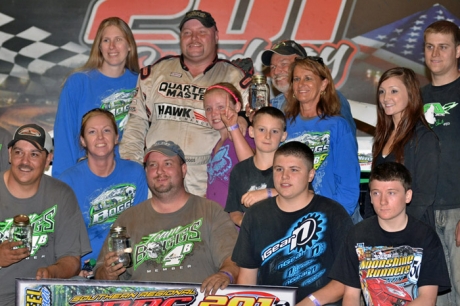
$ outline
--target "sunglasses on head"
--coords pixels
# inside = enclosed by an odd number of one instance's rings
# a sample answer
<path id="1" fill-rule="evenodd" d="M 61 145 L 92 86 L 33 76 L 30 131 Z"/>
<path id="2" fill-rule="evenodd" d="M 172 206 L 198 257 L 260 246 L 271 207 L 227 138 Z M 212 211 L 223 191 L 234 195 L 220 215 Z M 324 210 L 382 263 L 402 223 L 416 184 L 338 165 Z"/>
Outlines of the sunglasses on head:
<path id="1" fill-rule="evenodd" d="M 308 59 L 315 61 L 319 63 L 324 67 L 325 66 L 324 63 L 323 58 L 318 56 L 307 56 Z"/>

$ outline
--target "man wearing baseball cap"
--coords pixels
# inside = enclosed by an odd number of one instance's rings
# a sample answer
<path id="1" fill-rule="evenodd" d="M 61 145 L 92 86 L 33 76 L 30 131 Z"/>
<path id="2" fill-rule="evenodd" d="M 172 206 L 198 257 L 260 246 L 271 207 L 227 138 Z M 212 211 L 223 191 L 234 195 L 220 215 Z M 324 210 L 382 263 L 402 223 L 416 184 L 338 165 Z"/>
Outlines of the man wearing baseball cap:
<path id="1" fill-rule="evenodd" d="M 289 68 L 296 58 L 304 58 L 308 56 L 304 48 L 299 44 L 293 40 L 283 40 L 273 45 L 271 49 L 263 52 L 261 58 L 263 65 L 270 67 L 270 74 L 273 86 L 281 93 L 270 101 L 271 105 L 283 111 L 284 106 L 287 100 L 285 95 L 286 95 L 290 85 L 289 82 Z M 350 106 L 348 101 L 342 93 L 337 90 L 337 92 L 341 105 L 341 114 L 347 121 L 356 135 L 356 125 L 352 116 Z"/>
<path id="2" fill-rule="evenodd" d="M 80 257 L 91 251 L 89 241 L 83 219 L 75 195 L 69 186 L 43 173 L 52 158 L 53 144 L 50 136 L 41 126 L 34 124 L 27 124 L 18 128 L 8 146 L 10 168 L 0 173 L 0 277 L 3 281 L 0 287 L 0 305 L 13 305 L 15 298 L 15 278 L 68 278 L 78 275 L 80 267 Z M 9 232 L 11 228 L 13 218 L 18 215 L 27 215 L 33 228 L 31 249 L 23 246 L 21 241 L 10 241 Z"/>
<path id="3" fill-rule="evenodd" d="M 185 190 L 184 181 L 188 166 L 186 156 L 180 147 L 172 141 L 159 140 L 145 151 L 144 158 L 147 181 L 153 198 L 128 209 L 119 216 L 113 226 L 125 226 L 131 240 L 133 265 L 126 269 L 121 263 L 113 265 L 118 259 L 116 252 L 109 252 L 107 242 L 100 253 L 96 267 L 96 279 L 175 282 L 183 282 L 202 283 L 201 290 L 206 294 L 215 292 L 236 281 L 239 269 L 230 258 L 237 238 L 237 232 L 227 213 L 223 211 L 220 205 L 207 199 L 190 194 Z"/>
<path id="4" fill-rule="evenodd" d="M 185 16 L 182 20 L 179 26 L 179 29 L 182 30 L 183 25 L 188 21 L 194 19 L 198 20 L 201 24 L 207 28 L 215 27 L 216 31 L 217 29 L 216 23 L 215 21 L 211 14 L 205 11 L 199 10 L 193 10 L 188 12 L 187 12 Z"/>
<path id="5" fill-rule="evenodd" d="M 217 57 L 217 47 L 219 35 L 215 20 L 209 12 L 198 10 L 188 11 L 179 23 L 181 55 L 163 57 L 152 65 L 143 68 L 140 73 L 137 86 L 138 90 L 131 104 L 128 119 L 120 146 L 120 154 L 122 158 L 142 162 L 144 149 L 151 146 L 160 139 L 173 140 L 182 148 L 187 159 L 188 172 L 185 181 L 187 191 L 200 196 L 206 195 L 207 177 L 207 163 L 214 146 L 220 138 L 220 134 L 210 126 L 206 119 L 202 101 L 205 89 L 211 85 L 221 82 L 228 82 L 233 84 L 242 94 L 247 101 L 247 89 L 251 79 L 243 70 L 230 62 Z M 239 123 L 247 125 L 245 119 L 239 117 Z"/>

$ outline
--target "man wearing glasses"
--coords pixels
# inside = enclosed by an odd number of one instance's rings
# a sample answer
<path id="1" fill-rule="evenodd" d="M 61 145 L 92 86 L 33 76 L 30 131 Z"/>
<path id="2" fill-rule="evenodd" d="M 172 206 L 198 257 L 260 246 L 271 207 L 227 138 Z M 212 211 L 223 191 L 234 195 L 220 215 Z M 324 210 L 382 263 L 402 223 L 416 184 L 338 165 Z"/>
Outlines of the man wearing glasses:
<path id="1" fill-rule="evenodd" d="M 286 95 L 289 88 L 289 82 L 288 78 L 289 72 L 289 68 L 296 58 L 304 58 L 308 56 L 304 48 L 296 42 L 292 40 L 284 40 L 273 45 L 271 49 L 267 50 L 262 53 L 262 63 L 266 66 L 270 67 L 270 76 L 272 79 L 272 85 L 281 93 L 270 101 L 271 105 L 283 111 L 284 106 L 287 100 L 285 95 Z M 338 91 L 337 92 L 341 105 L 341 114 L 348 122 L 354 134 L 356 134 L 356 126 L 352 116 L 350 106 L 348 101 L 343 94 Z"/>

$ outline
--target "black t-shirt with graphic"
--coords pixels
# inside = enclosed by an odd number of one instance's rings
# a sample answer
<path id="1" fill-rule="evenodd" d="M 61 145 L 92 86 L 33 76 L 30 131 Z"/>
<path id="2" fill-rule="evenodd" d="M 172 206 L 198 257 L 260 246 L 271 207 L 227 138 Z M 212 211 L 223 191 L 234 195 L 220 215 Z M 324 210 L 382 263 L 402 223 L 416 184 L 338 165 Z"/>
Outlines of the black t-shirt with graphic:
<path id="1" fill-rule="evenodd" d="M 460 138 L 460 100 L 460 77 L 453 82 L 442 86 L 435 86 L 429 84 L 422 88 L 422 96 L 424 103 L 425 118 L 439 138 L 441 150 L 440 159 L 440 165 L 438 175 L 438 183 L 435 203 L 433 207 L 437 210 L 460 208 L 460 188 L 458 188 L 458 173 L 460 173 L 460 146 L 458 142 Z"/>
<path id="2" fill-rule="evenodd" d="M 328 274 L 344 239 L 352 224 L 350 217 L 342 206 L 333 200 L 317 195 L 315 195 L 311 201 L 305 208 L 291 213 L 282 211 L 276 203 L 276 197 L 265 200 L 250 207 L 243 220 L 237 243 L 233 252 L 232 259 L 238 266 L 251 269 L 255 268 L 259 269 L 257 285 L 298 286 L 296 301 L 298 302 L 311 293 L 321 288 L 329 282 Z"/>
<path id="3" fill-rule="evenodd" d="M 273 168 L 271 167 L 265 170 L 259 170 L 254 163 L 254 157 L 251 157 L 237 164 L 232 170 L 230 176 L 230 180 L 227 200 L 225 208 L 225 212 L 232 212 L 237 211 L 246 212 L 248 208 L 241 204 L 241 199 L 244 194 L 250 191 L 269 188 L 274 188 L 273 177 Z"/>
<path id="4" fill-rule="evenodd" d="M 364 220 L 353 227 L 350 231 L 340 252 L 329 276 L 348 286 L 362 289 L 368 305 L 378 305 L 379 301 L 385 300 L 390 301 L 395 305 L 404 305 L 417 297 L 419 287 L 427 285 L 439 285 L 439 291 L 444 291 L 450 287 L 450 283 L 442 246 L 439 238 L 434 230 L 424 223 L 409 215 L 406 228 L 397 232 L 387 232 L 380 227 L 376 216 Z"/>

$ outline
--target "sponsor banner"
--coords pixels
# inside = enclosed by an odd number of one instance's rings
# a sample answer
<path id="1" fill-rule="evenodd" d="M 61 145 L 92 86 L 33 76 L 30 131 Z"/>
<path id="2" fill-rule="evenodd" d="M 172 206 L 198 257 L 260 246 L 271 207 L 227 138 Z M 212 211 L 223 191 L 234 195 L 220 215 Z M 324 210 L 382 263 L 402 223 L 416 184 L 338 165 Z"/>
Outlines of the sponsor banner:
<path id="1" fill-rule="evenodd" d="M 172 283 L 140 282 L 106 281 L 48 280 L 16 279 L 16 306 L 48 305 L 95 306 L 168 306 L 177 305 L 188 306 L 294 306 L 296 289 L 292 287 L 254 286 L 245 286 L 231 285 L 213 295 L 204 296 L 200 291 L 200 284 Z"/>

